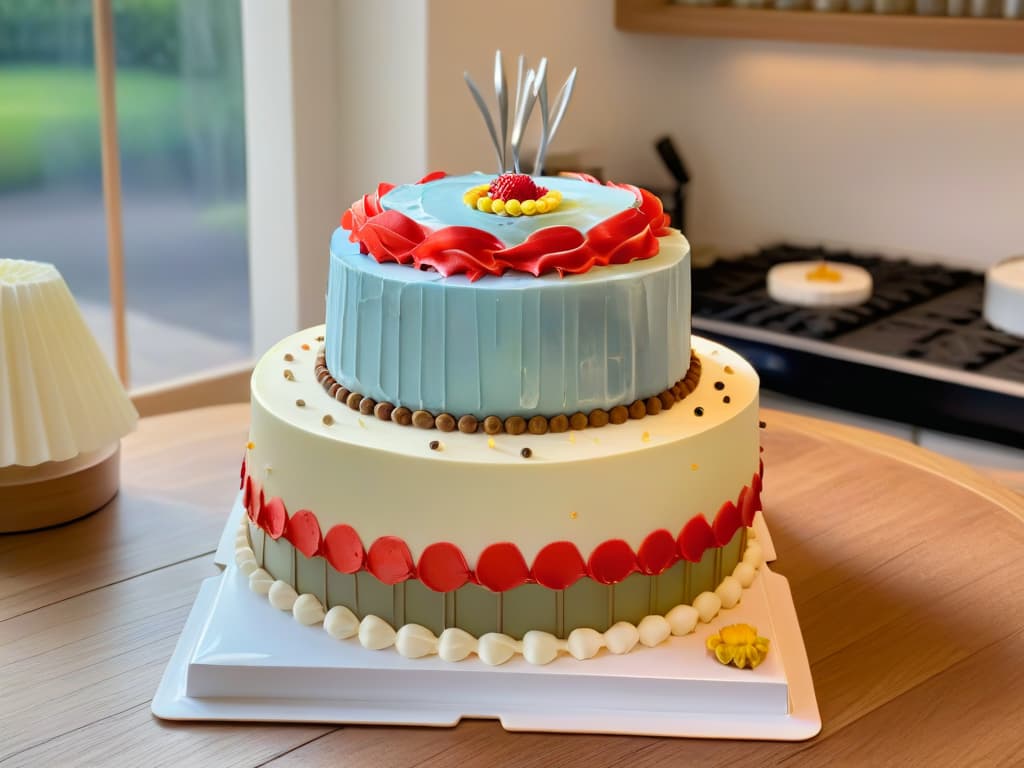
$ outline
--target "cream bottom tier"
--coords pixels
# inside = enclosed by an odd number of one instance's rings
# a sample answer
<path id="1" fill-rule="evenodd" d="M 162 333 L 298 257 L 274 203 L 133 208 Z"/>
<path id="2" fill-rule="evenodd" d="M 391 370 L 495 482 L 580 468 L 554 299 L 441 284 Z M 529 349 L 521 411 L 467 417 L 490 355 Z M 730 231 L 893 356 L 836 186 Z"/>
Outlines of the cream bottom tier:
<path id="1" fill-rule="evenodd" d="M 760 481 L 757 375 L 739 355 L 713 342 L 694 337 L 692 349 L 701 362 L 702 377 L 693 392 L 666 411 L 621 424 L 556 433 L 511 435 L 424 430 L 378 420 L 333 400 L 316 379 L 314 368 L 324 329 L 318 326 L 284 339 L 263 357 L 253 374 L 251 435 L 241 476 L 257 562 L 298 590 L 322 596 L 325 606 L 372 604 L 374 614 L 439 628 L 458 626 L 476 634 L 497 630 L 515 636 L 535 628 L 563 637 L 580 625 L 603 629 L 618 620 L 664 611 L 716 586 L 742 560 L 745 530 L 759 505 Z"/>

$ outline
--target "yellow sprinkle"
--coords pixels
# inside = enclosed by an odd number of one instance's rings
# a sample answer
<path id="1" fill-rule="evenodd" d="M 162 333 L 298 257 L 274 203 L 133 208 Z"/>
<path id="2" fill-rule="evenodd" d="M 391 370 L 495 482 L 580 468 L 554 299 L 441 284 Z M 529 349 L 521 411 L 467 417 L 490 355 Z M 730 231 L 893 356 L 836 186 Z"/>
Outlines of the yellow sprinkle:
<path id="1" fill-rule="evenodd" d="M 270 465 L 266 465 L 265 469 L 265 473 L 269 475 L 272 471 L 272 466 Z"/>
<path id="2" fill-rule="evenodd" d="M 595 444 L 599 444 L 599 438 L 595 438 L 597 437 L 593 438 L 593 443 Z"/>
<path id="3" fill-rule="evenodd" d="M 522 213 L 520 201 L 512 199 L 505 202 L 505 212 L 514 217 L 519 217 Z"/>
<path id="4" fill-rule="evenodd" d="M 479 198 L 476 203 L 477 209 L 482 212 L 491 212 L 491 199 L 485 196 Z"/>
<path id="5" fill-rule="evenodd" d="M 491 449 L 495 448 L 495 441 L 493 437 L 489 437 L 487 442 L 488 448 L 492 448 Z"/>
<path id="6" fill-rule="evenodd" d="M 576 437 L 574 433 L 570 433 L 569 436 L 569 442 L 573 444 L 577 443 L 576 442 Z"/>
<path id="7" fill-rule="evenodd" d="M 643 432 L 641 438 L 643 442 L 649 442 L 650 440 L 650 434 L 648 431 L 644 431 L 646 432 Z"/>
<path id="8" fill-rule="evenodd" d="M 694 463 L 690 465 L 691 470 L 693 471 L 697 471 L 699 467 L 698 468 L 698 464 Z"/>
<path id="9" fill-rule="evenodd" d="M 574 520 L 578 518 L 578 512 L 572 510 L 569 514 L 570 519 Z"/>
<path id="10" fill-rule="evenodd" d="M 505 209 L 505 201 L 500 199 L 493 199 L 491 202 L 491 212 L 500 215 L 504 213 Z"/>
<path id="11" fill-rule="evenodd" d="M 362 418 L 357 418 L 358 425 L 363 428 L 365 429 L 366 425 Z"/>
<path id="12" fill-rule="evenodd" d="M 528 216 L 531 216 L 537 213 L 537 206 L 536 201 L 532 200 L 526 200 L 522 202 L 521 207 L 523 213 Z"/>
<path id="13" fill-rule="evenodd" d="M 805 277 L 808 281 L 829 282 L 840 282 L 842 279 L 842 274 L 838 271 L 829 267 L 825 261 L 822 261 L 816 268 L 806 273 Z"/>
<path id="14" fill-rule="evenodd" d="M 251 451 L 255 448 L 255 443 L 251 441 L 247 443 L 247 449 Z"/>

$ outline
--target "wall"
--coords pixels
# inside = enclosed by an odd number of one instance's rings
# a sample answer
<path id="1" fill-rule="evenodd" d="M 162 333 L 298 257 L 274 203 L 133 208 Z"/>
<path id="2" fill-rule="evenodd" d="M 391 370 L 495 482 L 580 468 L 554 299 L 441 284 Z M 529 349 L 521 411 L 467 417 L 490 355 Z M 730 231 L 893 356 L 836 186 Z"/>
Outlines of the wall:
<path id="1" fill-rule="evenodd" d="M 514 21 L 496 18 L 489 4 L 431 0 L 427 12 L 427 157 L 429 168 L 493 170 L 493 154 L 486 131 L 461 79 L 465 67 L 489 93 L 494 48 L 502 47 L 510 70 L 519 51 L 535 63 L 542 54 L 549 57 L 549 86 L 556 88 L 574 64 L 580 68 L 577 92 L 553 150 L 579 151 L 585 163 L 601 165 L 610 177 L 656 186 L 669 182 L 652 147 L 655 139 L 668 132 L 683 152 L 693 177 L 687 228 L 692 241 L 732 253 L 783 239 L 873 249 L 983 268 L 1000 257 L 1024 251 L 1024 57 L 662 37 L 621 33 L 613 27 L 613 0 L 520 0 Z"/>

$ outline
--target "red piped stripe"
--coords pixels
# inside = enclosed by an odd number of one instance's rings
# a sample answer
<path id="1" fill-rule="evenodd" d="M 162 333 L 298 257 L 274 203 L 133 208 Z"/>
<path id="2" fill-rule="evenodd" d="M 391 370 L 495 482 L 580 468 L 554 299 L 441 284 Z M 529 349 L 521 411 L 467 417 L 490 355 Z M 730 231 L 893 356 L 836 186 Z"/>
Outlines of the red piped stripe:
<path id="1" fill-rule="evenodd" d="M 660 574 L 679 561 L 700 562 L 706 550 L 727 545 L 741 526 L 749 526 L 760 507 L 761 474 L 755 473 L 749 486 L 743 486 L 736 502 L 725 501 L 710 524 L 702 514 L 690 519 L 676 537 L 663 528 L 648 534 L 636 552 L 621 538 L 601 542 L 586 560 L 571 541 L 553 542 L 541 548 L 530 567 L 514 542 L 497 542 L 484 548 L 473 571 L 461 549 L 448 541 L 427 545 L 416 564 L 405 541 L 395 536 L 379 537 L 367 550 L 353 527 L 339 523 L 323 534 L 314 512 L 302 509 L 290 517 L 281 498 L 264 499 L 264 493 L 251 476 L 245 476 L 243 500 L 249 519 L 277 540 L 283 536 L 307 557 L 323 556 L 337 572 L 350 574 L 366 570 L 388 585 L 415 578 L 436 592 L 450 592 L 472 582 L 499 593 L 532 582 L 554 590 L 565 589 L 585 576 L 604 584 L 617 584 L 633 573 Z"/>

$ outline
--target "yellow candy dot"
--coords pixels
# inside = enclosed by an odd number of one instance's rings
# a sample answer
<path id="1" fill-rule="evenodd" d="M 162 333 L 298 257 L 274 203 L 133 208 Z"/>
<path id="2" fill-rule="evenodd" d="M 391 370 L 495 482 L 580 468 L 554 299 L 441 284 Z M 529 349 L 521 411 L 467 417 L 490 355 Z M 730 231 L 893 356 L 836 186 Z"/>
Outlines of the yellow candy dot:
<path id="1" fill-rule="evenodd" d="M 505 202 L 505 212 L 514 217 L 519 217 L 522 213 L 520 201 L 512 199 Z"/>
<path id="2" fill-rule="evenodd" d="M 578 518 L 578 513 L 579 512 L 573 511 L 569 513 L 569 517 L 574 520 Z"/>
<path id="3" fill-rule="evenodd" d="M 690 467 L 692 471 L 697 471 L 699 467 L 698 468 L 698 464 L 694 463 L 690 465 Z"/>
<path id="4" fill-rule="evenodd" d="M 255 447 L 255 443 L 253 442 L 248 442 L 247 445 L 247 449 L 252 451 Z"/>
<path id="5" fill-rule="evenodd" d="M 546 213 L 549 209 L 546 199 L 542 198 L 537 200 L 535 204 L 537 213 Z"/>
<path id="6" fill-rule="evenodd" d="M 487 441 L 488 448 L 492 448 L 491 449 L 495 448 L 495 440 L 491 437 L 489 437 Z"/>
<path id="7" fill-rule="evenodd" d="M 504 213 L 505 207 L 505 201 L 499 199 L 495 199 L 491 201 L 491 209 L 492 213 L 500 214 Z"/>
<path id="8" fill-rule="evenodd" d="M 483 212 L 491 212 L 491 199 L 485 196 L 478 199 L 476 203 L 477 209 Z"/>
<path id="9" fill-rule="evenodd" d="M 537 212 L 537 208 L 536 201 L 532 200 L 524 200 L 521 205 L 521 209 L 524 214 L 528 216 L 532 216 Z"/>
<path id="10" fill-rule="evenodd" d="M 642 433 L 642 437 L 641 438 L 643 442 L 649 442 L 650 440 L 650 433 L 646 431 Z"/>

